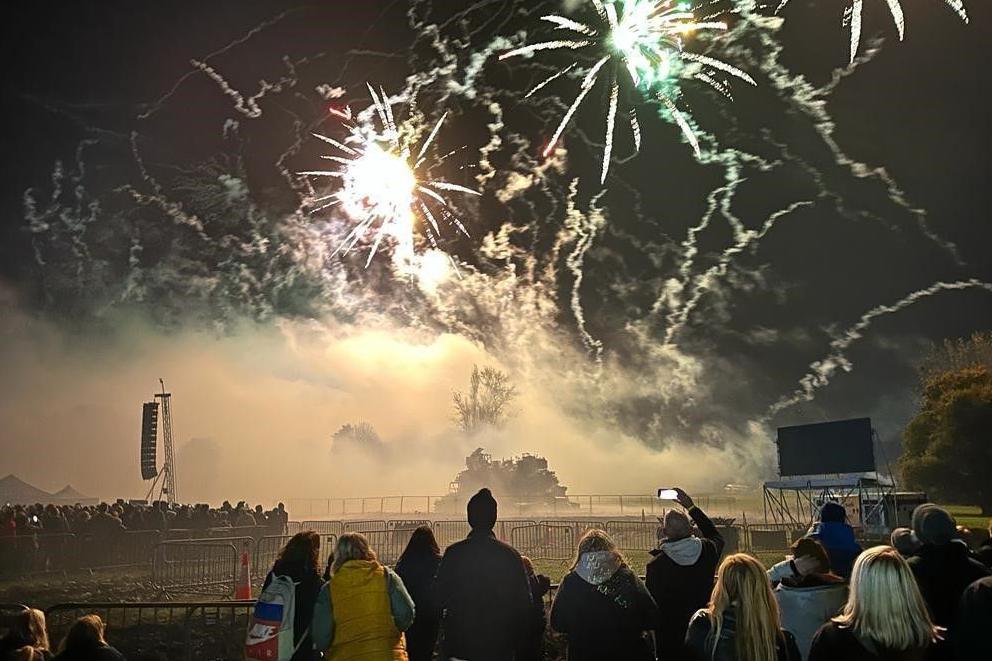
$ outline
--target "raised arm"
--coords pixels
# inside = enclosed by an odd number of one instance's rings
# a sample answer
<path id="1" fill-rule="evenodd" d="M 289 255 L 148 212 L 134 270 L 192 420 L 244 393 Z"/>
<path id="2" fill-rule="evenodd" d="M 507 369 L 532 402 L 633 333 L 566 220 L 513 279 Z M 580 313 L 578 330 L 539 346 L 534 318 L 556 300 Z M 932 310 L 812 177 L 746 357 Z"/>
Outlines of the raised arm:
<path id="1" fill-rule="evenodd" d="M 716 546 L 717 556 L 722 554 L 725 542 L 722 536 L 708 517 L 703 511 L 696 506 L 690 496 L 680 488 L 676 488 L 677 496 L 677 501 L 688 510 L 688 514 L 699 529 L 703 537 L 711 542 Z"/>

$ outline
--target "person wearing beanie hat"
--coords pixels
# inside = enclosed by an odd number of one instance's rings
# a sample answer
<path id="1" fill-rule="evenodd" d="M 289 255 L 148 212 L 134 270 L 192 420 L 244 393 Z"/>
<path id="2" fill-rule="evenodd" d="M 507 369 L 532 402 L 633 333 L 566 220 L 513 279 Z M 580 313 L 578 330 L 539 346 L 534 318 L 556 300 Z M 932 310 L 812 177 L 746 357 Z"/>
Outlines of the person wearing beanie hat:
<path id="1" fill-rule="evenodd" d="M 959 602 L 965 589 L 976 580 L 990 575 L 989 569 L 971 557 L 968 546 L 956 541 L 956 522 L 948 511 L 930 502 L 917 507 L 912 516 L 913 533 L 921 544 L 915 555 L 907 560 L 936 625 L 949 627 L 949 637 L 953 639 L 953 628 Z"/>
<path id="2" fill-rule="evenodd" d="M 846 511 L 840 503 L 834 502 L 827 502 L 822 505 L 820 512 L 820 520 L 811 527 L 806 536 L 819 541 L 826 550 L 830 561 L 830 568 L 832 572 L 846 580 L 850 578 L 854 562 L 863 549 L 856 541 L 853 529 L 846 521 Z"/>
<path id="3" fill-rule="evenodd" d="M 441 630 L 441 658 L 471 661 L 511 661 L 529 628 L 532 609 L 530 583 L 520 554 L 512 547 L 497 539 L 493 532 L 497 517 L 497 503 L 490 490 L 484 488 L 471 497 L 467 505 L 467 517 L 472 530 L 467 538 L 448 547 L 443 555 L 435 581 L 435 594 L 442 613 Z"/>

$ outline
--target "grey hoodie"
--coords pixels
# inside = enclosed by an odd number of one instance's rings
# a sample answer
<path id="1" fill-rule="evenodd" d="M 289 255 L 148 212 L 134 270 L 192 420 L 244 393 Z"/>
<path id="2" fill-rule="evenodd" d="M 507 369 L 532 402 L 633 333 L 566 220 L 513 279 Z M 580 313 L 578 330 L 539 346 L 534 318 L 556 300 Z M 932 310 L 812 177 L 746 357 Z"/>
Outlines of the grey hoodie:
<path id="1" fill-rule="evenodd" d="M 666 541 L 661 545 L 660 550 L 674 562 L 678 565 L 683 566 L 690 566 L 695 564 L 701 555 L 702 549 L 702 540 L 695 536 L 691 536 L 674 541 Z"/>

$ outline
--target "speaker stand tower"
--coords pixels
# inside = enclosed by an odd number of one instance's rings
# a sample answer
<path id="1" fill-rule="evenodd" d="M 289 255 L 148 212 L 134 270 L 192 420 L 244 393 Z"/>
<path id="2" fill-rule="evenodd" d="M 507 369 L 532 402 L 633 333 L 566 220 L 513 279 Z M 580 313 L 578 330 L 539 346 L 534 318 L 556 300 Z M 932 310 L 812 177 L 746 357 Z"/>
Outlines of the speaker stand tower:
<path id="1" fill-rule="evenodd" d="M 171 394 L 165 390 L 164 381 L 160 377 L 161 393 L 157 393 L 153 396 L 161 402 L 162 437 L 165 456 L 163 468 L 156 477 L 146 497 L 146 501 L 164 500 L 170 504 L 178 502 L 176 476 L 174 458 L 174 451 L 171 410 Z M 159 489 L 158 497 L 153 499 L 157 487 Z"/>

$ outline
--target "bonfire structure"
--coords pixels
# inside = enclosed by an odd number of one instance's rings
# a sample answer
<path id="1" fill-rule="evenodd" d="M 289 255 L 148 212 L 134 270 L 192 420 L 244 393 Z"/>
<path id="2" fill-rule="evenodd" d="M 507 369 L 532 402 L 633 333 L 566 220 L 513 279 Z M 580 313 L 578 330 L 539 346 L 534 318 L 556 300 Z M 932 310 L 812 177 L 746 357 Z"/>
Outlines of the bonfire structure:
<path id="1" fill-rule="evenodd" d="M 542 457 L 526 453 L 520 456 L 495 461 L 483 448 L 478 448 L 466 458 L 466 467 L 449 486 L 449 492 L 436 505 L 437 511 L 455 514 L 463 511 L 468 499 L 481 488 L 489 488 L 500 503 L 501 513 L 512 515 L 555 510 L 566 511 L 577 507 L 566 498 L 567 487 L 560 484 L 556 474 L 548 468 L 548 460 Z"/>

